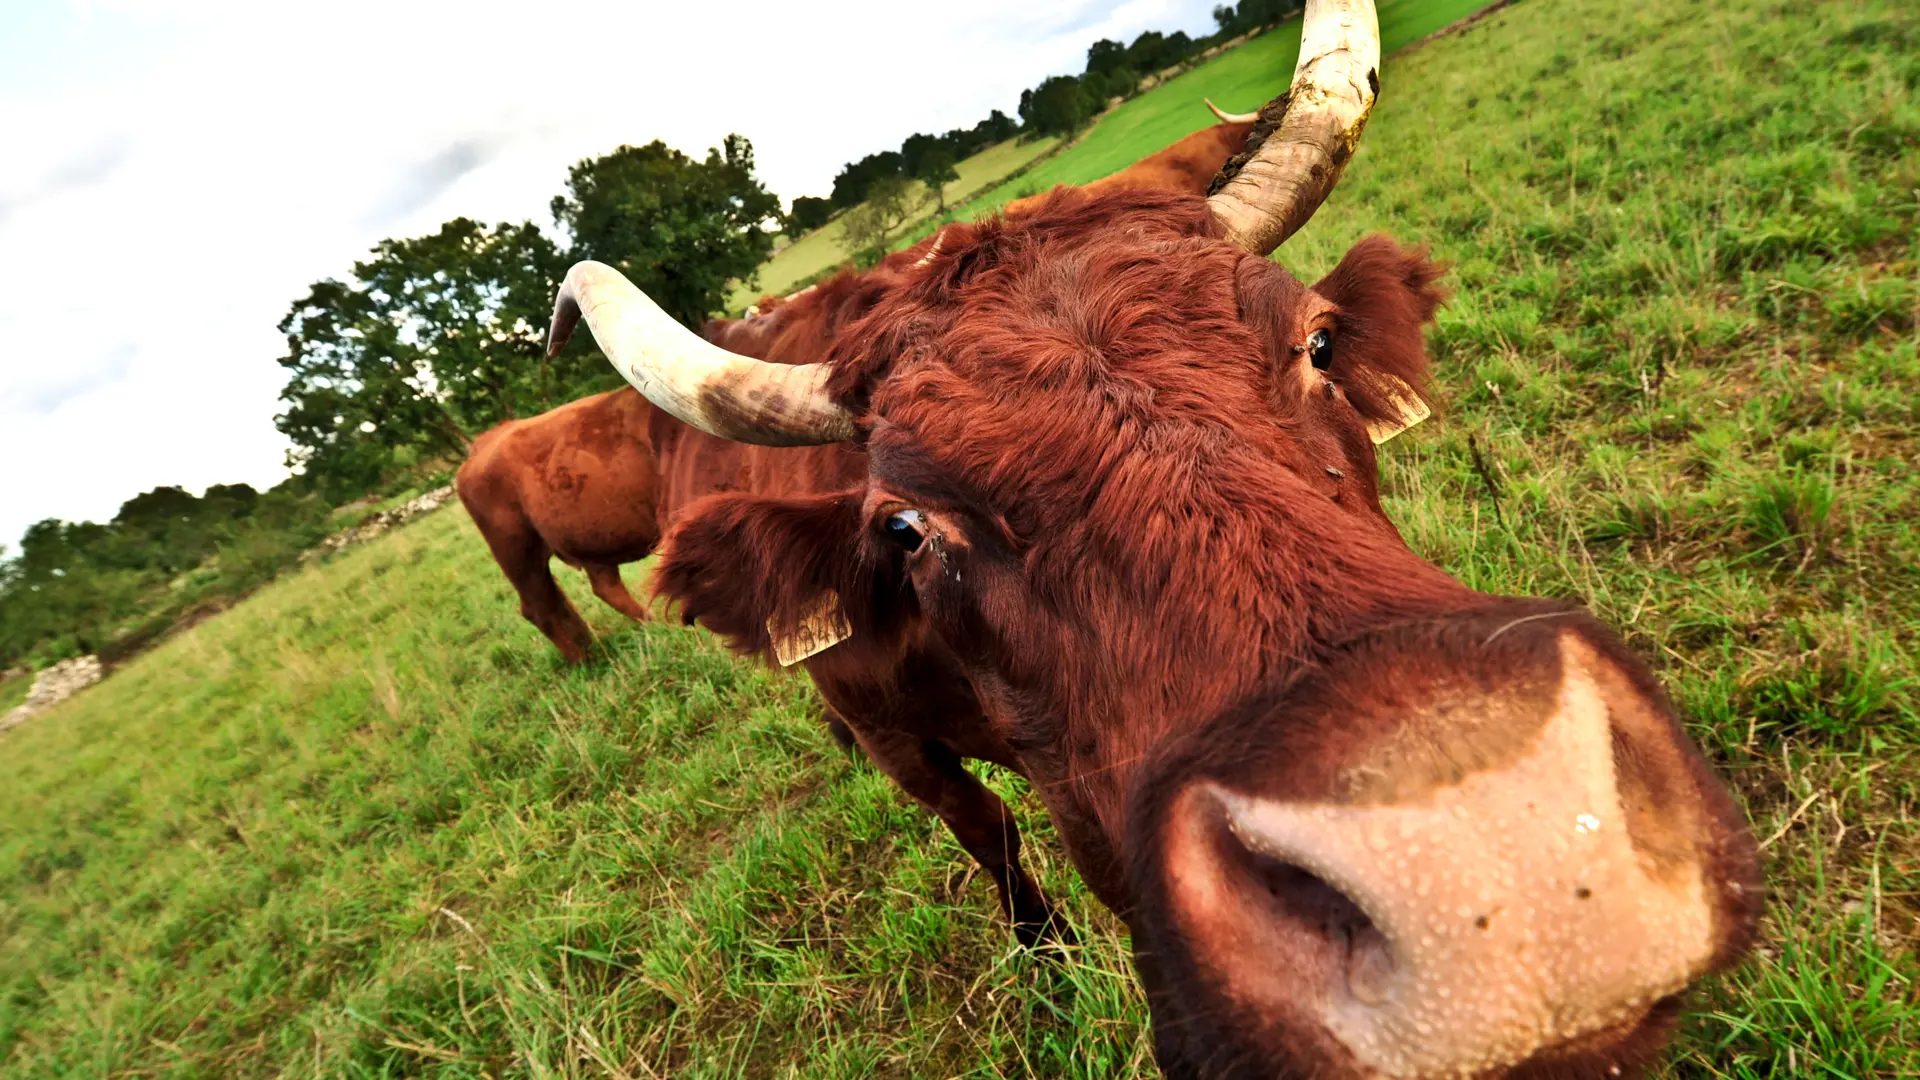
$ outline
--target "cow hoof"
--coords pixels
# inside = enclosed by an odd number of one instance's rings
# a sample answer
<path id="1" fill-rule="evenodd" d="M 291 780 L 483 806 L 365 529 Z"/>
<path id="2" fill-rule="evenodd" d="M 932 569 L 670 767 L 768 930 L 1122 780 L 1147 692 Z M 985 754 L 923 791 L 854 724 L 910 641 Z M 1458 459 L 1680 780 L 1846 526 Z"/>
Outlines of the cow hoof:
<path id="1" fill-rule="evenodd" d="M 1079 945 L 1077 936 L 1062 914 L 1052 909 L 1028 917 L 1015 920 L 1013 925 L 1016 941 L 1045 959 L 1056 962 L 1064 961 L 1067 950 Z"/>

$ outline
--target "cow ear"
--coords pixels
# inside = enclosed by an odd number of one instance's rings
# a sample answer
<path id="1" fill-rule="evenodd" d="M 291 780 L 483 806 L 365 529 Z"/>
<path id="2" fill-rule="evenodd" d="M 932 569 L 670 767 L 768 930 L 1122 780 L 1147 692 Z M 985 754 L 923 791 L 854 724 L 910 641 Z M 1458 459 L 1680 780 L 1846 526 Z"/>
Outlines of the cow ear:
<path id="1" fill-rule="evenodd" d="M 1334 270 L 1314 286 L 1314 291 L 1337 306 L 1338 334 L 1334 364 L 1329 373 L 1365 419 L 1373 442 L 1380 444 L 1432 415 L 1428 399 L 1429 366 L 1424 346 L 1424 331 L 1447 294 L 1437 283 L 1445 268 L 1428 259 L 1425 248 L 1402 248 L 1383 236 L 1370 236 L 1353 247 Z"/>
<path id="2" fill-rule="evenodd" d="M 792 497 L 766 497 L 730 493 L 708 496 L 685 507 L 665 541 L 653 582 L 653 594 L 673 601 L 687 624 L 697 622 L 723 637 L 734 650 L 790 664 L 825 649 L 866 649 L 895 639 L 904 613 L 898 591 L 881 588 L 882 571 L 861 541 L 861 491 Z"/>

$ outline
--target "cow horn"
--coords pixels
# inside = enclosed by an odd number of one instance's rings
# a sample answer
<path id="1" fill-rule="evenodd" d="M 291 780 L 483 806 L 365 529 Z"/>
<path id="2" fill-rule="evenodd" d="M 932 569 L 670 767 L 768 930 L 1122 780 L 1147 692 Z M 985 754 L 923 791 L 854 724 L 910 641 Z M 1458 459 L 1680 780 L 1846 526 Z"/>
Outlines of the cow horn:
<path id="1" fill-rule="evenodd" d="M 771 446 L 814 445 L 847 441 L 854 435 L 851 415 L 829 399 L 824 388 L 829 372 L 826 364 L 779 365 L 736 354 L 711 344 L 673 319 L 614 268 L 585 260 L 571 267 L 556 298 L 547 351 L 550 357 L 564 345 L 584 314 L 596 342 L 628 382 L 657 406 L 695 428 L 732 441 Z"/>
<path id="2" fill-rule="evenodd" d="M 1209 109 L 1221 122 L 1230 123 L 1250 123 L 1256 121 L 1260 115 L 1258 111 L 1243 113 L 1228 113 L 1223 111 L 1209 99 L 1203 97 L 1203 101 Z"/>
<path id="3" fill-rule="evenodd" d="M 929 265 L 940 255 L 944 242 L 944 227 L 934 233 L 932 244 L 919 260 L 914 264 L 915 269 Z"/>
<path id="4" fill-rule="evenodd" d="M 1235 173 L 1217 181 L 1208 201 L 1227 238 L 1245 250 L 1266 256 L 1304 225 L 1333 188 L 1356 147 L 1377 95 L 1380 51 L 1377 18 L 1372 0 L 1306 0 L 1299 57 L 1290 90 L 1260 111 L 1278 119 L 1263 143 Z"/>

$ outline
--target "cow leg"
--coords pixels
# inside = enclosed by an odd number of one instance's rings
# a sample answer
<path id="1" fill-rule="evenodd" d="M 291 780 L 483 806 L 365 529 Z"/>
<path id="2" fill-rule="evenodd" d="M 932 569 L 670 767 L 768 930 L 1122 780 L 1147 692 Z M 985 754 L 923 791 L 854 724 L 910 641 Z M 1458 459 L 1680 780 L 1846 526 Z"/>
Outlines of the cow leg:
<path id="1" fill-rule="evenodd" d="M 647 622 L 650 615 L 630 593 L 622 578 L 618 564 L 612 563 L 584 563 L 583 567 L 587 573 L 594 594 L 609 606 L 637 622 Z"/>
<path id="2" fill-rule="evenodd" d="M 483 533 L 498 562 L 521 599 L 521 614 L 547 637 L 571 663 L 583 662 L 592 640 L 591 631 L 553 577 L 550 567 L 551 550 L 530 527 L 498 530 L 483 529 Z"/>
<path id="3" fill-rule="evenodd" d="M 858 740 L 878 767 L 917 800 L 930 809 L 950 828 L 958 842 L 995 881 L 1002 907 L 1012 922 L 1017 940 L 1030 947 L 1047 941 L 1070 942 L 1071 934 L 1036 881 L 1022 867 L 1019 860 L 1020 837 L 1014 819 L 1003 801 L 965 768 L 960 757 L 944 744 L 897 732 L 867 732 L 854 727 Z"/>
<path id="4" fill-rule="evenodd" d="M 824 720 L 832 737 L 844 749 L 850 750 L 858 746 L 856 738 L 844 719 L 830 704 L 824 708 Z"/>

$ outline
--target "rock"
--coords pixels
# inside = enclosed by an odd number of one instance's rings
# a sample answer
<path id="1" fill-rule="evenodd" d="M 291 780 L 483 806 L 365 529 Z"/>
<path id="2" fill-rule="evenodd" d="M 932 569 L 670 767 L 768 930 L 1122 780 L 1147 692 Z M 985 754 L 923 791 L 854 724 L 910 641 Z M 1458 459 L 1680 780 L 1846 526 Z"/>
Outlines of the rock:
<path id="1" fill-rule="evenodd" d="M 393 509 L 373 514 L 356 526 L 330 536 L 314 548 L 302 554 L 301 561 L 306 562 L 372 539 L 391 529 L 439 508 L 452 498 L 454 489 L 450 484 L 424 493 Z"/>
<path id="2" fill-rule="evenodd" d="M 61 661 L 39 672 L 25 702 L 0 717 L 0 731 L 6 730 L 99 681 L 104 676 L 104 667 L 97 656 L 88 655 Z"/>

